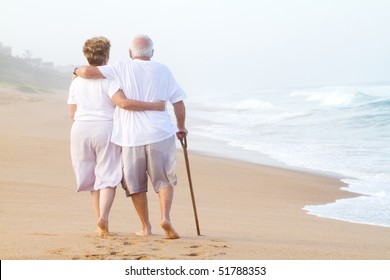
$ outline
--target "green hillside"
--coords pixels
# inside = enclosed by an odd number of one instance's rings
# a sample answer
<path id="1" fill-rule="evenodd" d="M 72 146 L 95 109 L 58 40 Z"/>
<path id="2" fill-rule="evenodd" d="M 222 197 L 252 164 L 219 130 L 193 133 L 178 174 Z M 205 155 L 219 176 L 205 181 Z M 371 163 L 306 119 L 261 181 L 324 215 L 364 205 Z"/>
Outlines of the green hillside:
<path id="1" fill-rule="evenodd" d="M 0 87 L 13 88 L 27 92 L 55 92 L 67 90 L 69 86 L 71 77 L 71 71 L 68 73 L 59 72 L 51 63 L 44 63 L 39 59 L 34 59 L 14 57 L 10 55 L 0 53 Z"/>

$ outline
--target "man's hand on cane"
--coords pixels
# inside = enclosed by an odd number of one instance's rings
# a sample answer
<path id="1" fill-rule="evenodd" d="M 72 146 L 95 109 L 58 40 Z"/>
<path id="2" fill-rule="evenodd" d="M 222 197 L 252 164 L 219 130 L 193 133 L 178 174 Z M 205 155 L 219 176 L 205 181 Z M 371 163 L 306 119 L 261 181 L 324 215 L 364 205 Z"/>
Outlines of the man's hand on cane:
<path id="1" fill-rule="evenodd" d="M 180 128 L 178 132 L 176 132 L 177 139 L 181 141 L 185 139 L 186 138 L 188 134 L 188 130 L 184 128 L 181 129 Z"/>

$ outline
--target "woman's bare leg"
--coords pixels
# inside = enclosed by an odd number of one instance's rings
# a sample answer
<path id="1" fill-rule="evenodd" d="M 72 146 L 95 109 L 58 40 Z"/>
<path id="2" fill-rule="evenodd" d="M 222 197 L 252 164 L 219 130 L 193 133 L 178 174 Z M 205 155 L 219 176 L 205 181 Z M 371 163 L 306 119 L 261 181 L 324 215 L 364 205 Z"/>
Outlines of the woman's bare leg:
<path id="1" fill-rule="evenodd" d="M 100 231 L 99 234 L 101 236 L 105 236 L 109 235 L 108 223 L 109 219 L 109 214 L 115 197 L 116 189 L 116 188 L 107 187 L 107 188 L 100 190 L 100 197 L 99 202 L 100 214 L 98 220 L 98 224 L 97 224 Z"/>
<path id="2" fill-rule="evenodd" d="M 100 207 L 99 203 L 100 191 L 92 191 L 90 192 L 92 203 L 92 205 L 95 213 L 98 219 L 100 216 Z"/>

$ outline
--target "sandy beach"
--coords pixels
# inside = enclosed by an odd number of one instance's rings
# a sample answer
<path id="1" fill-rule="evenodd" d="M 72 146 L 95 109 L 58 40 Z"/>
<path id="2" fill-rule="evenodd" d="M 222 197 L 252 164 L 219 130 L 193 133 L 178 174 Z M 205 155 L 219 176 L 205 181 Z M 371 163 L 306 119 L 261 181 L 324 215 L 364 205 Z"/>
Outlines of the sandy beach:
<path id="1" fill-rule="evenodd" d="M 159 226 L 159 207 L 156 193 L 148 193 L 153 235 L 149 237 L 140 237 L 133 234 L 141 228 L 130 199 L 126 197 L 123 190 L 119 186 L 110 219 L 110 237 L 98 237 L 95 231 L 96 222 L 88 193 L 76 193 L 69 152 L 69 131 L 71 126 L 66 103 L 67 94 L 26 94 L 10 90 L 0 89 L 0 260 L 43 259 L 53 260 L 126 259 L 156 260 L 165 259 L 225 260 L 244 259 L 282 260 L 286 259 L 303 260 L 319 259 L 332 260 L 351 259 L 369 260 L 390 259 L 390 228 L 357 224 L 320 218 L 309 215 L 302 209 L 305 205 L 321 204 L 355 195 L 341 190 L 342 184 L 337 178 L 279 168 L 193 154 L 189 146 L 191 170 L 199 217 L 201 236 L 197 236 L 184 160 L 182 151 L 178 149 L 178 181 L 172 211 L 172 221 L 181 238 L 177 240 L 167 240 Z"/>

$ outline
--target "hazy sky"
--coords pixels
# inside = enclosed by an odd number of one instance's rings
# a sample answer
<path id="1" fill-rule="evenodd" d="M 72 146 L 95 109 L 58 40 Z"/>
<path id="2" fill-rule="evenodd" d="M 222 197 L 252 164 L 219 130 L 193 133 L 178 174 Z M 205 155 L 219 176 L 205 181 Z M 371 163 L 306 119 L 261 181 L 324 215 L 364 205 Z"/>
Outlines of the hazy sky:
<path id="1" fill-rule="evenodd" d="M 57 65 L 69 64 L 77 65 L 86 63 L 81 51 L 84 41 L 88 38 L 99 35 L 108 37 L 112 43 L 111 62 L 127 57 L 129 43 L 134 35 L 144 33 L 150 35 L 155 44 L 155 59 L 169 66 L 177 79 L 187 92 L 232 91 L 273 87 L 332 84 L 373 81 L 390 81 L 390 0 L 196 0 L 113 0 L 109 1 L 93 0 L 68 0 L 64 1 L 42 0 L 0 0 L 0 42 L 13 48 L 13 55 L 22 56 L 28 49 L 34 56 Z"/>

